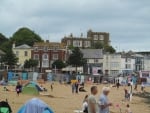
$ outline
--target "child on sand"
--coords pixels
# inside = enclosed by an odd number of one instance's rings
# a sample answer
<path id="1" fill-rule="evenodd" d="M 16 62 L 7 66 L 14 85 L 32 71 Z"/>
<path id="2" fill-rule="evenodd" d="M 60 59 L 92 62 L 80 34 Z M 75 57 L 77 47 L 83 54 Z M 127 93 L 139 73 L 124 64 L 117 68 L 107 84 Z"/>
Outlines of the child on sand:
<path id="1" fill-rule="evenodd" d="M 141 85 L 141 92 L 144 92 L 144 89 L 145 87 L 143 83 Z"/>
<path id="2" fill-rule="evenodd" d="M 22 88 L 22 87 L 18 81 L 16 88 L 17 95 L 19 96 L 20 92 L 21 94 Z"/>
<path id="3" fill-rule="evenodd" d="M 125 88 L 124 87 L 125 98 L 125 102 L 126 100 L 129 101 L 130 99 L 130 95 L 127 89 Z"/>
<path id="4" fill-rule="evenodd" d="M 51 85 L 51 91 L 53 91 L 53 82 Z"/>
<path id="5" fill-rule="evenodd" d="M 83 113 L 88 113 L 88 95 L 86 95 L 83 101 L 82 109 Z"/>
<path id="6" fill-rule="evenodd" d="M 118 78 L 116 85 L 117 89 L 119 89 L 120 83 L 119 84 L 119 80 Z"/>
<path id="7" fill-rule="evenodd" d="M 132 113 L 131 108 L 130 110 L 130 105 L 128 103 L 127 106 L 125 107 L 127 107 L 125 111 L 125 113 Z"/>

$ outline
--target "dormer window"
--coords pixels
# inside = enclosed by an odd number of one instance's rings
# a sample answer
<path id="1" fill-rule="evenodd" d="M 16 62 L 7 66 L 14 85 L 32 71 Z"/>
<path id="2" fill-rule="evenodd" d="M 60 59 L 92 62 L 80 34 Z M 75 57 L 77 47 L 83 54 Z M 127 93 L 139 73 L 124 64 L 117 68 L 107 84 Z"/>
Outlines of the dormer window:
<path id="1" fill-rule="evenodd" d="M 36 47 L 35 46 L 34 51 L 38 51 L 38 47 Z"/>
<path id="2" fill-rule="evenodd" d="M 48 51 L 48 47 L 44 46 L 46 47 L 43 48 L 46 53 Z"/>

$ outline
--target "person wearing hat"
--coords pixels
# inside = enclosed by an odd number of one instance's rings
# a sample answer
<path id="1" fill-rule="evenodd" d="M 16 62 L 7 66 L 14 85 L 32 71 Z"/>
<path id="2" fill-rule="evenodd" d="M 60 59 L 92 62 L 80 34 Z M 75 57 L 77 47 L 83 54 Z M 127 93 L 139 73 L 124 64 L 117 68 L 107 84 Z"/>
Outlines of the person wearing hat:
<path id="1" fill-rule="evenodd" d="M 107 96 L 108 96 L 110 92 L 110 88 L 109 87 L 105 87 L 102 89 L 102 93 L 99 99 L 99 113 L 110 113 L 109 108 L 111 105 L 112 107 L 112 103 L 110 102 L 109 101 Z"/>

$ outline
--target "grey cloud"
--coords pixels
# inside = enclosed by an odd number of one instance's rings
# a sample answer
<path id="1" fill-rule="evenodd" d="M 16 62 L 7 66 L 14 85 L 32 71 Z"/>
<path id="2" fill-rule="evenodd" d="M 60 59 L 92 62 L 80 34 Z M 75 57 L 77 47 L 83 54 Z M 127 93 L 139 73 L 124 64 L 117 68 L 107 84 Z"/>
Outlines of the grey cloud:
<path id="1" fill-rule="evenodd" d="M 149 16 L 150 9 L 149 4 L 150 6 L 150 1 L 148 0 L 140 1 L 142 0 L 83 0 L 1 0 L 0 9 L 0 32 L 4 33 L 5 35 L 10 36 L 20 27 L 24 26 L 28 27 L 32 29 L 46 39 L 50 39 L 52 41 L 59 41 L 65 35 L 67 35 L 72 32 L 79 36 L 82 31 L 86 36 L 86 31 L 90 28 L 96 31 L 101 31 L 110 32 L 110 35 L 113 46 L 119 46 L 120 50 L 127 50 L 132 49 L 136 50 L 138 46 L 141 50 L 148 50 L 150 47 L 148 43 L 150 40 L 150 14 Z"/>

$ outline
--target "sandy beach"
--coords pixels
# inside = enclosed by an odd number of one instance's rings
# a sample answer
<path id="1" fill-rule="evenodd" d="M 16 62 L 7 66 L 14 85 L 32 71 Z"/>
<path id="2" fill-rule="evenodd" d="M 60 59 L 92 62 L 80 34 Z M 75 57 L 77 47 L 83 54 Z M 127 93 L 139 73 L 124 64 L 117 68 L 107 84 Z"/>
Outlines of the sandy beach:
<path id="1" fill-rule="evenodd" d="M 40 96 L 42 95 L 36 96 L 36 97 L 41 99 L 47 103 L 53 110 L 56 113 L 73 113 L 74 110 L 81 110 L 82 104 L 83 99 L 86 94 L 90 94 L 90 89 L 91 85 L 87 84 L 85 86 L 85 90 L 87 90 L 87 92 L 79 92 L 79 94 L 72 94 L 70 85 L 61 85 L 58 83 L 54 83 L 54 88 L 53 92 L 51 92 L 50 87 L 50 83 L 46 83 L 46 84 L 42 85 L 49 90 L 48 91 L 47 93 L 51 95 L 50 97 L 46 96 Z M 114 113 L 120 113 L 119 108 L 115 107 L 118 103 L 121 107 L 122 113 L 124 113 L 126 104 L 129 103 L 133 112 L 134 113 L 150 113 L 150 100 L 136 96 L 133 96 L 133 98 L 132 102 L 122 102 L 122 101 L 124 98 L 124 87 L 120 87 L 120 89 L 118 90 L 114 87 L 115 88 L 111 88 L 111 92 L 108 99 L 114 103 L 114 107 L 111 107 L 111 112 Z M 17 113 L 18 109 L 28 100 L 34 97 L 35 96 L 30 95 L 26 95 L 22 94 L 18 97 L 15 92 L 12 91 L 10 92 L 3 91 L 3 86 L 0 86 L 0 100 L 4 100 L 7 99 L 13 111 L 13 113 Z M 97 100 L 101 92 L 101 90 L 104 85 L 97 85 L 97 86 L 99 90 L 99 94 L 97 96 Z M 9 89 L 15 90 L 15 86 L 7 86 L 8 90 Z M 150 93 L 150 87 L 146 87 L 145 91 Z M 138 88 L 140 91 L 140 86 Z M 150 94 L 149 97 L 150 99 Z"/>

